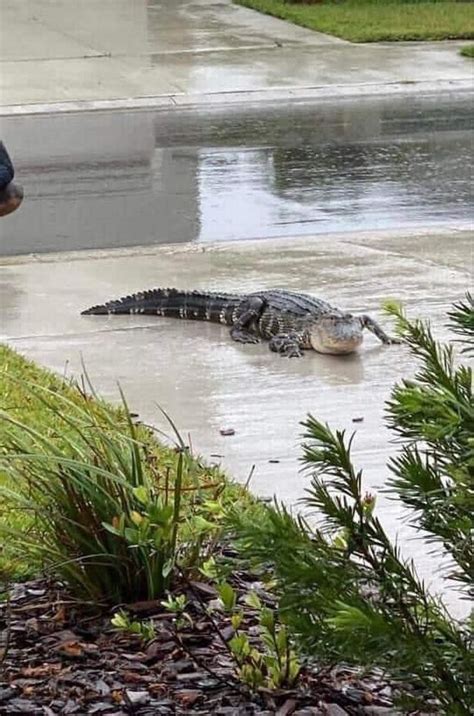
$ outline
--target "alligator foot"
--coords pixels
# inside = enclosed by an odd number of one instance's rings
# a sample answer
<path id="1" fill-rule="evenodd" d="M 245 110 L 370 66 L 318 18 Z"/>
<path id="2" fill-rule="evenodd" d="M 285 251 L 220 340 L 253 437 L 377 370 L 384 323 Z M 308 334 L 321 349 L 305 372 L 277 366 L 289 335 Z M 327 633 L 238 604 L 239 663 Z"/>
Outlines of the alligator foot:
<path id="1" fill-rule="evenodd" d="M 366 328 L 374 334 L 383 344 L 387 345 L 396 344 L 400 344 L 401 340 L 395 337 L 388 336 L 377 322 L 368 315 L 364 315 L 360 317 L 361 323 L 363 328 Z"/>
<path id="2" fill-rule="evenodd" d="M 265 303 L 261 297 L 255 296 L 241 302 L 239 306 L 239 317 L 230 331 L 230 335 L 233 340 L 237 342 L 254 344 L 259 342 L 259 338 L 248 329 L 255 325 L 264 307 Z"/>
<path id="3" fill-rule="evenodd" d="M 298 337 L 291 334 L 278 334 L 270 339 L 269 344 L 270 351 L 276 352 L 283 356 L 290 358 L 295 357 L 301 357 L 303 354 L 299 344 Z"/>
<path id="4" fill-rule="evenodd" d="M 230 335 L 233 340 L 237 342 L 249 344 L 254 344 L 259 343 L 259 338 L 256 336 L 245 330 L 233 327 L 230 332 Z"/>

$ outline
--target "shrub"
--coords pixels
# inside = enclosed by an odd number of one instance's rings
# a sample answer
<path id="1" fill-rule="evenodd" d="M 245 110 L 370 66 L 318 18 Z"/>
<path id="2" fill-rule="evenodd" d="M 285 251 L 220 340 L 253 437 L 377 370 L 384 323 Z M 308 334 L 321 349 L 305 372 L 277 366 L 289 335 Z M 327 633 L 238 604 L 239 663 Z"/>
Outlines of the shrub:
<path id="1" fill-rule="evenodd" d="M 465 301 L 461 301 L 453 306 L 453 310 L 448 315 L 453 332 L 463 337 L 458 341 L 463 343 L 462 353 L 474 353 L 474 298 L 470 292 L 466 293 Z"/>
<path id="2" fill-rule="evenodd" d="M 256 515 L 232 515 L 242 553 L 262 566 L 267 565 L 275 572 L 281 597 L 280 611 L 305 653 L 325 663 L 349 662 L 365 667 L 376 664 L 404 683 L 412 701 L 421 688 L 424 706 L 433 696 L 446 714 L 469 715 L 474 701 L 472 635 L 467 623 L 456 622 L 439 598 L 430 595 L 413 567 L 387 535 L 375 511 L 376 497 L 363 492 L 362 472 L 353 466 L 351 455 L 352 439 L 309 416 L 304 425 L 303 463 L 313 474 L 304 505 L 317 510 L 317 526 L 311 526 L 303 516 L 294 517 L 282 506 L 255 507 Z M 388 311 L 397 318 L 399 332 L 422 365 L 413 380 L 405 380 L 394 388 L 388 407 L 388 424 L 402 441 L 400 452 L 388 463 L 392 475 L 387 489 L 407 507 L 411 525 L 424 530 L 432 544 L 443 547 L 452 561 L 444 576 L 456 579 L 465 597 L 472 591 L 473 580 L 474 442 L 474 407 L 472 397 L 472 370 L 466 366 L 455 364 L 452 347 L 436 343 L 427 324 L 409 321 L 395 305 Z M 471 301 L 455 306 L 449 318 L 466 341 L 472 341 L 473 307 Z"/>
<path id="3" fill-rule="evenodd" d="M 150 437 L 149 431 L 135 425 L 125 403 L 121 412 L 78 390 L 61 393 L 54 389 L 22 381 L 21 386 L 31 404 L 41 403 L 47 428 L 38 429 L 29 421 L 16 419 L 13 410 L 1 411 L 0 469 L 8 478 L 0 487 L 2 502 L 0 528 L 3 538 L 23 559 L 42 567 L 66 582 L 77 594 L 93 600 L 114 604 L 163 596 L 172 582 L 177 570 L 192 570 L 208 559 L 221 530 L 220 524 L 227 493 L 235 499 L 237 488 L 231 488 L 215 470 L 203 468 L 189 453 L 179 437 L 176 450 L 165 450 Z M 26 513 L 31 517 L 18 527 L 2 517 L 7 509 Z"/>

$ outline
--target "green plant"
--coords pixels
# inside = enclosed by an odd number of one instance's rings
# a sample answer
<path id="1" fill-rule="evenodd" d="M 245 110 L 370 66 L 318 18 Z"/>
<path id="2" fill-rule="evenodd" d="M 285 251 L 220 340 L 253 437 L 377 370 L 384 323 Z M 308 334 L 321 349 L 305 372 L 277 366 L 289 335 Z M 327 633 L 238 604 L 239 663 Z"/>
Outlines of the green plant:
<path id="1" fill-rule="evenodd" d="M 463 56 L 470 58 L 474 58 L 474 45 L 467 45 L 469 46 L 462 47 L 460 50 L 460 54 Z"/>
<path id="2" fill-rule="evenodd" d="M 30 403 L 41 403 L 48 418 L 45 431 L 16 418 L 11 410 L 1 411 L 0 469 L 8 478 L 0 486 L 5 511 L 13 509 L 30 515 L 27 530 L 14 526 L 0 514 L 0 532 L 12 551 L 22 554 L 22 559 L 40 565 L 65 581 L 79 594 L 95 600 L 113 604 L 163 596 L 171 585 L 177 568 L 193 571 L 208 559 L 221 533 L 221 514 L 226 497 L 227 483 L 213 470 L 206 470 L 188 453 L 179 437 L 176 451 L 169 450 L 166 463 L 162 458 L 161 449 L 144 429 L 135 425 L 124 400 L 121 413 L 84 392 L 76 390 L 73 397 L 56 389 L 19 381 Z"/>
<path id="3" fill-rule="evenodd" d="M 230 614 L 231 624 L 235 633 L 229 641 L 228 646 L 237 665 L 237 678 L 254 692 L 262 687 L 273 689 L 293 687 L 298 677 L 301 668 L 295 652 L 291 646 L 286 626 L 277 623 L 274 611 L 268 607 L 264 607 L 255 593 L 250 593 L 246 599 L 247 605 L 257 611 L 260 641 L 263 648 L 259 648 L 252 644 L 247 632 L 242 626 L 244 618 L 244 611 L 237 607 L 237 594 L 231 585 L 225 582 L 218 585 L 218 593 L 224 610 Z"/>
<path id="4" fill-rule="evenodd" d="M 453 348 L 449 345 L 443 346 L 435 341 L 429 327 L 420 321 L 409 322 L 400 309 L 392 306 L 388 311 L 397 319 L 399 332 L 403 335 L 412 352 L 422 363 L 414 379 L 404 380 L 394 388 L 388 404 L 388 426 L 404 441 L 400 453 L 388 463 L 393 476 L 390 481 L 390 488 L 409 510 L 410 524 L 426 531 L 428 540 L 442 545 L 453 561 L 454 568 L 446 573 L 446 577 L 457 580 L 473 594 L 474 572 L 473 526 L 474 504 L 474 414 L 472 369 L 466 365 L 455 365 Z M 449 315 L 451 329 L 463 337 L 464 353 L 474 350 L 474 308 L 471 296 L 467 294 L 466 303 L 455 304 Z"/>
<path id="5" fill-rule="evenodd" d="M 120 610 L 115 614 L 111 620 L 111 624 L 117 629 L 132 634 L 138 635 L 143 641 L 148 642 L 154 639 L 156 635 L 155 627 L 151 621 L 146 622 L 144 621 L 132 621 L 126 611 Z"/>
<path id="6" fill-rule="evenodd" d="M 199 572 L 209 581 L 217 579 L 219 572 L 219 568 L 214 557 L 212 556 L 207 560 L 205 560 L 199 568 Z"/>
<path id="7" fill-rule="evenodd" d="M 325 0 L 321 2 L 288 2 L 288 0 L 234 0 L 234 2 L 320 32 L 332 34 L 354 42 L 394 41 L 407 40 L 436 40 L 461 38 L 472 39 L 474 35 L 474 26 L 471 1 L 425 0 Z"/>
<path id="8" fill-rule="evenodd" d="M 471 293 L 467 292 L 464 300 L 454 304 L 452 311 L 448 315 L 450 322 L 450 326 L 453 332 L 463 337 L 458 341 L 464 344 L 462 351 L 464 353 L 474 353 L 474 299 Z"/>
<path id="9" fill-rule="evenodd" d="M 404 684 L 404 701 L 416 702 L 415 693 L 421 693 L 424 707 L 433 697 L 445 714 L 468 716 L 474 701 L 472 634 L 469 623 L 454 620 L 440 599 L 431 596 L 417 575 L 413 564 L 403 557 L 400 547 L 388 537 L 375 511 L 375 497 L 364 492 L 362 471 L 354 468 L 351 455 L 352 439 L 309 416 L 304 425 L 303 462 L 313 475 L 304 506 L 316 510 L 316 526 L 301 516 L 294 517 L 283 506 L 253 507 L 255 514 L 233 515 L 241 554 L 275 571 L 281 596 L 280 613 L 306 653 L 327 664 L 343 660 L 365 667 L 377 664 Z M 415 528 L 423 528 L 432 544 L 447 551 L 454 567 L 446 569 L 445 577 L 457 579 L 463 593 L 470 593 L 473 583 L 474 415 L 471 368 L 455 363 L 452 347 L 437 344 L 427 324 L 409 321 L 396 305 L 388 308 L 396 319 L 399 333 L 421 365 L 414 378 L 395 386 L 388 407 L 388 423 L 402 441 L 399 453 L 389 462 L 391 496 L 402 501 Z M 465 309 L 459 304 L 451 317 L 466 340 L 472 340 L 464 321 Z"/>
<path id="10" fill-rule="evenodd" d="M 178 630 L 182 629 L 187 623 L 193 627 L 193 620 L 187 611 L 188 601 L 185 595 L 181 594 L 174 596 L 169 593 L 167 600 L 163 600 L 161 603 L 163 607 L 174 615 L 175 621 L 175 628 Z"/>

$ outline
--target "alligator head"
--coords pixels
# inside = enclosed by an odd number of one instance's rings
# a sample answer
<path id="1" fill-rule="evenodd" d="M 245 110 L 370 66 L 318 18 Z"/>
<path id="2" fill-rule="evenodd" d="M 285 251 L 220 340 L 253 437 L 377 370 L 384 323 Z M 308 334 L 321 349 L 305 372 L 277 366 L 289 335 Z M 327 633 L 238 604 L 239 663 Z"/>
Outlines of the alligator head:
<path id="1" fill-rule="evenodd" d="M 363 338 L 363 328 L 360 319 L 350 314 L 336 313 L 326 313 L 316 320 L 311 322 L 309 329 L 309 337 L 312 349 L 320 353 L 341 355 L 350 353 L 354 351 L 361 345 Z"/>

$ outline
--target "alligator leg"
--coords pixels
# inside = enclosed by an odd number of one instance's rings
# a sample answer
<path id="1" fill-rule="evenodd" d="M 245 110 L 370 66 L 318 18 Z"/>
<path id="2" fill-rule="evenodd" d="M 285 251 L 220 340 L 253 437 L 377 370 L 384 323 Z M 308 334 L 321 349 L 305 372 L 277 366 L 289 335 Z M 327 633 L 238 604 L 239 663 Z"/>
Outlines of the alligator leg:
<path id="1" fill-rule="evenodd" d="M 270 339 L 269 344 L 270 350 L 279 353 L 279 354 L 290 358 L 295 357 L 300 357 L 303 355 L 298 335 L 295 333 L 289 333 L 287 334 L 278 334 Z"/>
<path id="2" fill-rule="evenodd" d="M 382 343 L 387 344 L 398 344 L 402 341 L 395 337 L 391 337 L 386 334 L 378 323 L 368 315 L 362 315 L 360 318 L 362 327 L 366 328 L 374 334 Z"/>
<path id="3" fill-rule="evenodd" d="M 239 307 L 243 311 L 230 331 L 230 336 L 234 341 L 244 343 L 259 343 L 259 338 L 249 330 L 252 324 L 257 322 L 265 305 L 264 299 L 256 296 L 242 302 Z"/>

